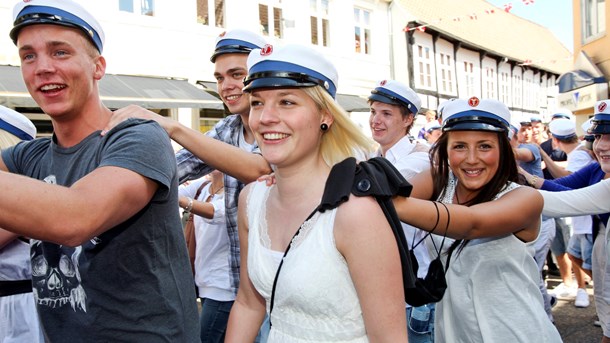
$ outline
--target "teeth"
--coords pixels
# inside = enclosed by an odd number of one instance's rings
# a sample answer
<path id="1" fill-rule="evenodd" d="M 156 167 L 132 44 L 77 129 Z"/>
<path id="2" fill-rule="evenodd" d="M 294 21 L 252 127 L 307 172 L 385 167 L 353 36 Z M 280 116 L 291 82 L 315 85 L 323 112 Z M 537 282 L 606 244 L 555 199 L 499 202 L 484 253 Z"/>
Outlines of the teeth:
<path id="1" fill-rule="evenodd" d="M 41 88 L 42 91 L 49 91 L 51 90 L 62 89 L 66 87 L 62 85 L 52 84 L 50 85 L 46 85 L 42 87 Z"/>
<path id="2" fill-rule="evenodd" d="M 231 101 L 234 100 L 238 99 L 241 96 L 239 95 L 230 95 L 232 96 L 227 96 L 226 99 Z"/>
<path id="3" fill-rule="evenodd" d="M 479 170 L 475 170 L 477 171 L 465 171 L 466 174 L 473 175 L 477 174 L 481 171 Z"/>
<path id="4" fill-rule="evenodd" d="M 282 139 L 288 137 L 288 135 L 287 134 L 277 133 L 265 133 L 267 134 L 263 134 L 263 138 L 269 140 L 277 140 Z"/>

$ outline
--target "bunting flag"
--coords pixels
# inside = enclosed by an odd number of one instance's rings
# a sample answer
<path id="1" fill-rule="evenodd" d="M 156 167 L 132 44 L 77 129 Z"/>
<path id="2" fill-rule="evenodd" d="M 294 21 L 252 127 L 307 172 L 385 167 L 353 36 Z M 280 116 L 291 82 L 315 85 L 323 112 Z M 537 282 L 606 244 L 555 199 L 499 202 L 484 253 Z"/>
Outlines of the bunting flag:
<path id="1" fill-rule="evenodd" d="M 473 13 L 468 16 L 471 20 L 477 20 L 478 18 L 477 19 L 477 14 L 475 13 Z"/>
<path id="2" fill-rule="evenodd" d="M 495 10 L 493 9 L 489 9 L 485 10 L 485 13 L 488 14 L 494 14 L 495 12 Z"/>
<path id="3" fill-rule="evenodd" d="M 512 3 L 508 3 L 503 5 L 503 8 L 505 12 L 509 13 L 512 8 Z"/>
<path id="4" fill-rule="evenodd" d="M 529 5 L 534 3 L 534 0 L 522 0 L 523 4 L 525 5 Z"/>

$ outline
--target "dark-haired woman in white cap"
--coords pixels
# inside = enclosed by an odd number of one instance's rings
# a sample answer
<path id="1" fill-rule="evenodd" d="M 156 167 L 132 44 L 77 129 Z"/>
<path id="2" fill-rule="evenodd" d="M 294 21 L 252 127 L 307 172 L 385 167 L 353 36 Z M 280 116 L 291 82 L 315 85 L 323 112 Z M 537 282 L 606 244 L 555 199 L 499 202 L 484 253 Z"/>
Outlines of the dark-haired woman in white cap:
<path id="1" fill-rule="evenodd" d="M 435 342 L 561 342 L 560 334 L 545 313 L 538 285 L 540 276 L 535 262 L 528 250 L 528 244 L 537 238 L 543 201 L 535 189 L 517 185 L 517 166 L 508 137 L 510 113 L 506 105 L 494 100 L 481 100 L 474 97 L 467 100 L 455 100 L 444 106 L 442 111 L 443 133 L 431 150 L 432 172 L 420 174 L 411 180 L 414 188 L 411 198 L 397 197 L 394 202 L 401 221 L 441 235 L 446 232 L 447 236 L 456 239 L 448 250 L 449 260 L 445 262 L 447 286 L 446 294 L 436 307 Z"/>
<path id="2" fill-rule="evenodd" d="M 44 337 L 40 327 L 38 316 L 36 312 L 35 300 L 32 291 L 29 239 L 17 235 L 7 231 L 0 229 L 0 342 L 44 342 Z M 0 149 L 4 149 L 14 145 L 23 140 L 33 140 L 36 135 L 36 129 L 32 122 L 20 113 L 0 105 Z"/>
<path id="3" fill-rule="evenodd" d="M 544 199 L 544 205 L 543 214 L 554 217 L 575 216 L 600 214 L 603 219 L 608 219 L 607 214 L 610 210 L 610 179 L 604 179 L 590 186 L 581 189 L 557 192 L 545 191 L 540 191 Z M 610 253 L 608 241 L 610 237 L 608 230 L 610 222 L 606 222 L 605 227 L 601 226 L 593 247 L 592 258 L 592 271 L 594 283 L 594 295 L 596 311 L 603 331 L 602 343 L 610 343 Z M 595 112 L 589 132 L 594 136 L 593 149 L 602 171 L 606 174 L 610 173 L 610 100 L 604 100 L 596 103 Z M 598 180 L 604 176 L 598 174 Z"/>
<path id="4" fill-rule="evenodd" d="M 370 153 L 373 145 L 334 100 L 337 84 L 337 69 L 322 55 L 308 47 L 288 45 L 282 48 L 269 46 L 251 53 L 248 62 L 249 72 L 244 90 L 251 93 L 250 124 L 264 156 L 274 168 L 276 184 L 268 188 L 264 181 L 248 185 L 240 195 L 239 224 L 241 251 L 241 281 L 239 291 L 230 316 L 226 342 L 251 342 L 256 335 L 266 311 L 270 312 L 271 329 L 268 342 L 321 342 L 325 341 L 358 342 L 407 342 L 401 265 L 396 242 L 388 223 L 376 201 L 368 197 L 352 197 L 335 209 L 315 213 L 307 220 L 308 214 L 319 205 L 332 166 L 359 151 L 363 155 Z"/>

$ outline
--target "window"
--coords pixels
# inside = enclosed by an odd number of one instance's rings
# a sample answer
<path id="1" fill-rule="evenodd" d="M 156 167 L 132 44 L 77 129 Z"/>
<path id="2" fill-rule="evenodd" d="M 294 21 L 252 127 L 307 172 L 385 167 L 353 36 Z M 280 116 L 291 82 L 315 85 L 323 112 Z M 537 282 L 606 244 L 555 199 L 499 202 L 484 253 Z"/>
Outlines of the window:
<path id="1" fill-rule="evenodd" d="M 259 4 L 259 21 L 262 33 L 267 36 L 270 36 L 270 33 L 273 33 L 273 36 L 279 38 L 283 38 L 283 29 L 282 24 L 283 20 L 282 15 L 281 0 L 273 1 L 274 4 L 269 5 L 267 4 Z"/>
<path id="2" fill-rule="evenodd" d="M 522 72 L 519 70 L 515 70 L 513 78 L 513 92 L 514 106 L 517 107 L 521 107 L 523 106 L 522 99 L 522 79 L 520 74 L 516 74 Z"/>
<path id="3" fill-rule="evenodd" d="M 370 11 L 358 8 L 354 8 L 355 35 L 355 52 L 365 54 L 370 54 L 371 44 L 371 40 L 370 19 L 371 15 Z"/>
<path id="4" fill-rule="evenodd" d="M 465 85 L 465 97 L 470 97 L 475 95 L 475 92 L 476 82 L 474 65 L 472 62 L 464 61 L 464 71 L 465 79 L 464 77 Z"/>
<path id="5" fill-rule="evenodd" d="M 417 63 L 418 69 L 417 73 L 419 77 L 418 78 L 418 87 L 429 88 L 430 90 L 433 86 L 432 81 L 432 63 L 431 52 L 429 47 L 425 47 L 421 45 L 417 45 Z"/>
<path id="6" fill-rule="evenodd" d="M 197 22 L 204 25 L 208 26 L 219 27 L 224 27 L 224 0 L 197 0 Z"/>
<path id="7" fill-rule="evenodd" d="M 319 45 L 327 47 L 329 46 L 329 21 L 328 16 L 329 4 L 329 0 L 310 0 L 310 9 L 311 43 L 315 45 Z"/>
<path id="8" fill-rule="evenodd" d="M 510 76 L 508 72 L 504 71 L 503 70 L 500 74 L 500 90 L 499 97 L 502 102 L 507 105 L 511 103 L 510 98 Z"/>
<path id="9" fill-rule="evenodd" d="M 581 6 L 582 38 L 584 42 L 592 38 L 596 38 L 605 32 L 605 0 L 581 0 Z"/>
<path id="10" fill-rule="evenodd" d="M 119 10 L 121 11 L 133 13 L 138 13 L 142 15 L 150 16 L 154 16 L 154 0 L 119 0 Z"/>
<path id="11" fill-rule="evenodd" d="M 453 82 L 454 84 L 452 69 L 453 71 L 452 59 L 450 55 L 443 53 L 439 53 L 439 63 L 441 88 L 440 90 L 445 93 L 452 94 L 454 91 Z"/>
<path id="12" fill-rule="evenodd" d="M 492 67 L 488 67 L 484 68 L 484 74 L 485 94 L 485 98 L 490 99 L 496 99 L 496 90 L 495 69 Z"/>

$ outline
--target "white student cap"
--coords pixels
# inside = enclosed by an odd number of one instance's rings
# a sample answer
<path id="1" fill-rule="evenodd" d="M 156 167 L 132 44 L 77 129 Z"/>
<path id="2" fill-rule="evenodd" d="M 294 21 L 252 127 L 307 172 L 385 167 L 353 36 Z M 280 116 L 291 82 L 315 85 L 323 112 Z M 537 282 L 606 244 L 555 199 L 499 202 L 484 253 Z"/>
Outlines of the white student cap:
<path id="1" fill-rule="evenodd" d="M 513 119 L 510 124 L 509 131 L 509 139 L 512 139 L 519 131 L 521 127 L 521 122 Z"/>
<path id="2" fill-rule="evenodd" d="M 610 100 L 603 100 L 597 102 L 594 108 L 594 116 L 592 120 L 592 125 L 590 129 L 590 134 L 606 134 L 610 133 Z"/>
<path id="3" fill-rule="evenodd" d="M 371 102 L 376 101 L 388 104 L 404 106 L 413 114 L 417 114 L 417 113 L 421 107 L 421 100 L 415 91 L 402 82 L 394 80 L 383 80 L 378 83 L 376 88 L 371 91 L 371 94 L 368 99 Z"/>
<path id="4" fill-rule="evenodd" d="M 574 116 L 572 112 L 572 111 L 569 110 L 564 108 L 559 108 L 552 114 L 551 118 L 552 120 L 556 119 L 563 118 L 571 120 L 574 120 Z"/>
<path id="5" fill-rule="evenodd" d="M 576 136 L 576 132 L 575 123 L 569 119 L 565 118 L 559 118 L 554 120 L 549 123 L 549 130 L 553 136 L 558 139 L 568 139 Z"/>
<path id="6" fill-rule="evenodd" d="M 14 27 L 10 32 L 10 36 L 14 43 L 16 44 L 19 33 L 21 29 L 27 26 L 37 24 L 49 24 L 58 25 L 80 29 L 90 40 L 101 54 L 102 52 L 105 39 L 103 29 L 94 16 L 76 2 L 69 0 L 23 0 L 14 5 L 13 14 Z"/>
<path id="7" fill-rule="evenodd" d="M 338 73 L 333 64 L 322 54 L 313 48 L 295 44 L 290 44 L 280 47 L 267 44 L 263 49 L 256 49 L 251 52 L 247 62 L 249 74 L 244 81 L 243 92 L 250 92 L 256 89 L 267 88 L 291 88 L 312 87 L 318 85 L 325 89 L 335 99 L 338 81 Z"/>
<path id="8" fill-rule="evenodd" d="M 593 124 L 592 123 L 593 118 L 590 118 L 581 124 L 581 127 L 585 135 L 590 135 L 589 130 Z"/>
<path id="9" fill-rule="evenodd" d="M 23 115 L 9 108 L 0 105 L 0 129 L 6 131 L 23 140 L 33 140 L 36 136 L 36 128 L 32 122 L 27 118 Z"/>
<path id="10" fill-rule="evenodd" d="M 530 118 L 530 123 L 538 122 L 542 123 L 542 121 L 543 121 L 541 116 L 537 115 L 532 115 Z"/>
<path id="11" fill-rule="evenodd" d="M 211 62 L 215 62 L 216 58 L 220 55 L 224 54 L 235 53 L 249 54 L 254 49 L 260 48 L 264 47 L 267 43 L 263 37 L 253 32 L 242 29 L 233 29 L 233 30 L 222 32 L 217 38 L 214 52 L 210 58 Z"/>
<path id="12" fill-rule="evenodd" d="M 427 122 L 424 126 L 424 130 L 428 133 L 436 129 L 441 129 L 441 127 L 440 123 L 436 120 L 431 120 L 433 121 Z"/>
<path id="13" fill-rule="evenodd" d="M 443 108 L 443 131 L 462 130 L 490 131 L 501 132 L 507 132 L 511 118 L 510 110 L 500 101 L 489 99 L 482 100 L 477 97 L 472 97 L 468 100 L 462 99 L 457 99 L 446 104 Z"/>

